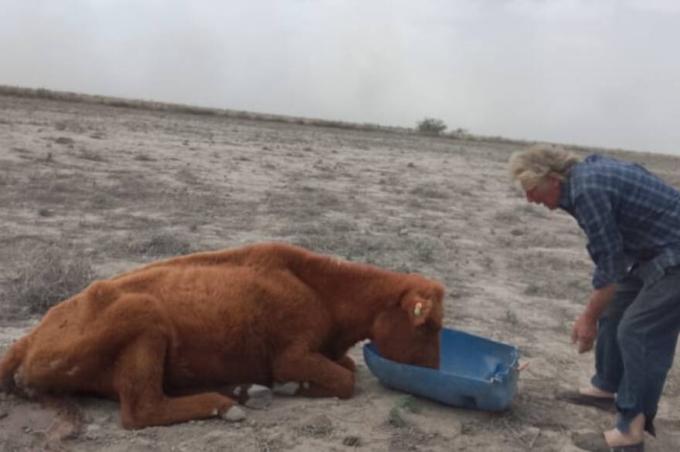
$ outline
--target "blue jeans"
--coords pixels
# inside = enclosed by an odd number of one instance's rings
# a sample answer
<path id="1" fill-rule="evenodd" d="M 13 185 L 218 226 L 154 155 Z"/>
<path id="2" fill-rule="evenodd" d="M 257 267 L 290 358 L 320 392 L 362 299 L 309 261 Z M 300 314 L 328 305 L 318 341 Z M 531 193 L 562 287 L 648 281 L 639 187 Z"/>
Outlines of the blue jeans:
<path id="1" fill-rule="evenodd" d="M 614 298 L 599 320 L 595 356 L 596 372 L 591 381 L 594 386 L 603 390 L 616 393 L 617 418 L 616 428 L 627 433 L 632 419 L 642 412 L 646 419 L 645 429 L 655 435 L 653 422 L 666 378 L 673 361 L 680 328 L 680 267 L 673 267 L 664 270 L 663 274 L 645 274 L 644 264 L 637 271 L 633 271 L 619 284 Z"/>

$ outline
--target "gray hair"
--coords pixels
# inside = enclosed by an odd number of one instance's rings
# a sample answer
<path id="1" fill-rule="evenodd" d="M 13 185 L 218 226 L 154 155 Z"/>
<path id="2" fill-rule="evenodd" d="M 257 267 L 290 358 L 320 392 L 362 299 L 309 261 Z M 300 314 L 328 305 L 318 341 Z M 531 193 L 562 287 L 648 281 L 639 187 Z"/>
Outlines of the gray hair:
<path id="1" fill-rule="evenodd" d="M 532 146 L 525 150 L 513 153 L 509 160 L 509 167 L 512 178 L 517 181 L 526 189 L 530 189 L 537 185 L 540 181 L 551 173 L 555 175 L 561 180 L 565 180 L 572 166 L 582 160 L 575 154 L 566 150 L 560 146 L 547 144 L 538 144 Z"/>

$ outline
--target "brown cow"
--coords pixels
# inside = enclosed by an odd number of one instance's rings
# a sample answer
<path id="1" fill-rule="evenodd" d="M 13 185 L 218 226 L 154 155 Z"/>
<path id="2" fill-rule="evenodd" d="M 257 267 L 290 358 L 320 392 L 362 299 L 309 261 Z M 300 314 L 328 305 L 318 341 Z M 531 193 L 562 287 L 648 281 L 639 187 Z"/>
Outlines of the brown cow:
<path id="1" fill-rule="evenodd" d="M 127 428 L 140 428 L 215 416 L 238 421 L 245 415 L 234 399 L 251 400 L 254 408 L 271 398 L 270 386 L 281 392 L 306 396 L 349 398 L 353 393 L 355 365 L 346 353 L 351 346 L 364 339 L 373 340 L 381 354 L 396 361 L 437 368 L 439 360 L 439 334 L 442 324 L 443 285 L 418 275 L 398 273 L 324 256 L 291 245 L 270 243 L 213 252 L 198 253 L 160 261 L 107 280 L 96 281 L 80 293 L 50 309 L 36 328 L 13 345 L 0 362 L 0 387 L 22 393 L 87 393 L 118 399 L 121 405 L 121 424 Z M 249 394 L 238 394 L 249 386 L 226 390 L 226 385 L 252 383 Z"/>

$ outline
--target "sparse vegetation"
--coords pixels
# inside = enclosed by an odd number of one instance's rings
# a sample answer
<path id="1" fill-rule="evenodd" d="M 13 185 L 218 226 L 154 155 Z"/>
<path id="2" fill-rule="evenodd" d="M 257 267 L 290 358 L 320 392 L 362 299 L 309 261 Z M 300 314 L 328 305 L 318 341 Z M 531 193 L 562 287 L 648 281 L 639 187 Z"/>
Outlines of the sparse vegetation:
<path id="1" fill-rule="evenodd" d="M 449 199 L 452 197 L 452 193 L 446 190 L 439 185 L 434 183 L 424 183 L 416 186 L 410 190 L 410 194 L 411 194 L 418 199 Z"/>
<path id="2" fill-rule="evenodd" d="M 63 145 L 72 147 L 75 143 L 75 142 L 72 138 L 66 137 L 58 137 L 54 139 L 55 143 Z"/>
<path id="3" fill-rule="evenodd" d="M 470 136 L 470 134 L 468 130 L 463 128 L 456 128 L 456 129 L 449 132 L 448 135 L 455 138 L 466 138 Z"/>
<path id="4" fill-rule="evenodd" d="M 306 118 L 224 109 L 201 107 L 179 104 L 132 99 L 128 99 L 51 90 L 41 88 L 37 89 L 12 86 L 0 85 L 0 95 L 20 97 L 29 97 L 59 101 L 103 105 L 120 108 L 150 110 L 174 113 L 181 113 L 239 119 L 265 121 L 342 129 L 375 131 L 406 134 L 413 133 L 413 129 L 409 128 L 383 125 L 370 123 L 355 123 L 312 118 Z M 442 136 L 456 139 L 464 138 L 474 142 L 486 142 L 509 143 L 521 145 L 529 145 L 534 143 L 526 140 L 512 139 L 499 136 L 485 136 L 470 134 L 466 129 L 459 128 Z M 593 151 L 589 148 L 571 145 L 566 148 L 578 151 Z M 438 133 L 442 134 L 447 126 Z"/>
<path id="5" fill-rule="evenodd" d="M 297 429 L 300 434 L 311 437 L 322 438 L 330 436 L 333 432 L 333 424 L 331 420 L 328 416 L 321 414 L 308 420 L 300 426 Z"/>
<path id="6" fill-rule="evenodd" d="M 396 403 L 396 407 L 405 411 L 416 414 L 421 412 L 422 409 L 419 400 L 414 397 L 410 395 L 406 395 L 401 397 L 400 397 Z"/>
<path id="7" fill-rule="evenodd" d="M 132 240 L 128 248 L 130 252 L 141 255 L 151 257 L 156 257 L 177 255 L 186 254 L 191 252 L 191 245 L 189 241 L 175 236 L 168 233 L 158 233 Z"/>
<path id="8" fill-rule="evenodd" d="M 137 161 L 148 162 L 155 161 L 156 159 L 147 155 L 148 154 L 138 153 L 132 158 Z"/>
<path id="9" fill-rule="evenodd" d="M 85 288 L 96 276 L 89 258 L 80 250 L 74 249 L 70 244 L 46 244 L 22 251 L 22 258 L 17 259 L 17 274 L 8 286 L 7 294 L 15 314 L 42 314 L 55 304 L 69 297 Z"/>
<path id="10" fill-rule="evenodd" d="M 92 150 L 83 148 L 78 152 L 77 156 L 82 159 L 89 160 L 97 162 L 105 162 L 108 160 L 100 154 Z"/>
<path id="11" fill-rule="evenodd" d="M 520 322 L 517 315 L 514 311 L 510 309 L 506 309 L 505 316 L 505 322 L 511 325 L 516 325 Z"/>
<path id="12" fill-rule="evenodd" d="M 591 264 L 578 226 L 559 213 L 525 203 L 516 187 L 511 187 L 504 163 L 517 146 L 490 142 L 476 135 L 457 142 L 453 132 L 431 138 L 411 128 L 373 128 L 345 124 L 347 130 L 330 129 L 321 121 L 301 120 L 301 128 L 290 117 L 273 120 L 252 114 L 257 123 L 221 110 L 199 116 L 172 110 L 172 106 L 121 100 L 117 109 L 89 98 L 58 98 L 3 95 L 0 85 L 0 111 L 12 130 L 0 137 L 2 148 L 8 150 L 0 168 L 0 205 L 3 209 L 0 257 L 0 351 L 34 323 L 36 312 L 79 291 L 97 277 L 88 262 L 105 278 L 158 259 L 197 250 L 214 250 L 253 242 L 275 240 L 301 244 L 322 252 L 403 272 L 416 272 L 438 279 L 446 286 L 444 325 L 517 345 L 523 358 L 537 359 L 524 373 L 511 412 L 498 414 L 448 408 L 423 401 L 421 413 L 410 411 L 408 401 L 421 401 L 381 387 L 361 364 L 361 348 L 349 350 L 358 367 L 355 397 L 349 400 L 276 398 L 271 410 L 251 411 L 249 421 L 225 428 L 217 418 L 122 435 L 114 403 L 100 402 L 84 404 L 89 424 L 80 436 L 50 447 L 57 450 L 131 449 L 147 447 L 150 441 L 161 450 L 220 450 L 236 443 L 242 450 L 327 450 L 357 447 L 367 450 L 419 450 L 448 451 L 452 448 L 500 452 L 568 448 L 570 431 L 610 422 L 599 413 L 571 411 L 550 399 L 554 389 L 588 377 L 590 371 L 568 342 L 569 328 L 589 292 Z M 50 433 L 36 435 L 52 422 L 55 413 L 17 399 L 0 397 L 3 450 L 25 450 Z M 673 415 L 666 408 L 659 416 L 658 450 L 674 450 Z M 674 156 L 628 155 L 670 174 L 680 161 Z M 677 405 L 680 379 L 676 365 L 664 390 L 665 408 Z M 107 159 L 106 165 L 78 152 L 84 148 Z M 41 245 L 50 244 L 57 250 L 54 263 Z M 57 144 L 56 137 L 71 138 L 73 146 Z M 186 138 L 191 148 L 179 146 Z"/>
<path id="13" fill-rule="evenodd" d="M 400 409 L 395 406 L 390 409 L 387 421 L 390 426 L 397 428 L 404 428 L 407 424 L 403 418 L 400 413 Z"/>
<path id="14" fill-rule="evenodd" d="M 398 428 L 404 428 L 409 424 L 402 414 L 403 413 L 407 413 L 416 414 L 421 412 L 421 407 L 414 396 L 407 395 L 405 396 L 399 397 L 394 405 L 390 410 L 388 414 L 387 423 L 393 427 Z"/>
<path id="15" fill-rule="evenodd" d="M 414 242 L 415 255 L 416 255 L 418 261 L 424 263 L 431 263 L 435 262 L 435 257 L 437 248 L 439 244 L 434 241 L 430 240 L 422 240 Z"/>

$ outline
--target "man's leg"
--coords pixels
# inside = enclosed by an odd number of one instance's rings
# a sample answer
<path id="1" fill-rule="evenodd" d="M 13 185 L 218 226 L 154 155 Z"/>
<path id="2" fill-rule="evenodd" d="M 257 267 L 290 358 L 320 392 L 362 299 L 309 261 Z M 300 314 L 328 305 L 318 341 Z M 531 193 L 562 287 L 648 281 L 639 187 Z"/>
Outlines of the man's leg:
<path id="1" fill-rule="evenodd" d="M 625 311 L 634 301 L 642 288 L 642 281 L 630 275 L 619 283 L 614 298 L 598 321 L 598 327 L 595 351 L 595 374 L 591 380 L 592 388 L 582 388 L 580 392 L 596 396 L 603 396 L 612 395 L 617 392 L 623 373 L 624 368 L 617 338 L 618 328 Z"/>
<path id="2" fill-rule="evenodd" d="M 625 371 L 618 387 L 616 404 L 619 411 L 616 428 L 622 433 L 628 432 L 631 422 L 641 414 L 645 417 L 644 428 L 654 435 L 653 422 L 667 374 L 672 365 L 680 327 L 680 267 L 675 267 L 667 270 L 662 278 L 649 286 L 645 285 L 633 303 L 629 306 L 619 324 L 617 337 L 622 360 Z"/>
<path id="3" fill-rule="evenodd" d="M 592 378 L 590 385 L 574 390 L 563 391 L 555 395 L 557 399 L 573 404 L 588 406 L 615 413 L 616 409 L 614 399 L 623 374 L 623 365 L 617 339 L 617 329 L 626 309 L 635 299 L 642 287 L 642 281 L 631 275 L 618 284 L 614 298 L 598 320 L 598 328 L 595 349 L 595 374 Z"/>

